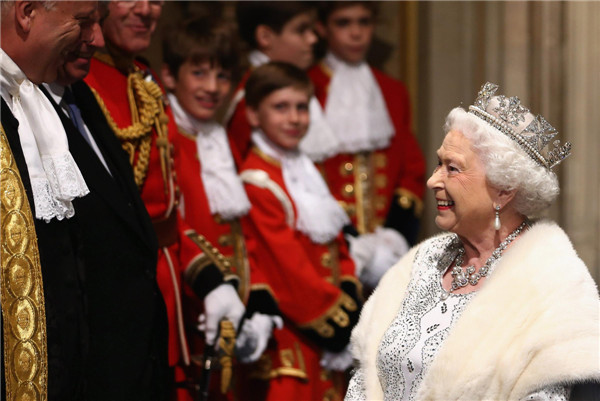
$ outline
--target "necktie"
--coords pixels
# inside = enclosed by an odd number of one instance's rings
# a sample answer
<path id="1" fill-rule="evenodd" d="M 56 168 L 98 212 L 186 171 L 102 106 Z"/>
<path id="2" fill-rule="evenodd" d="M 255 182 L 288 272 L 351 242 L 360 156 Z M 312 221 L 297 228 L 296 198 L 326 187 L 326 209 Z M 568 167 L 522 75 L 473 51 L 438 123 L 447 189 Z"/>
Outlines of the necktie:
<path id="1" fill-rule="evenodd" d="M 88 144 L 92 145 L 84 126 L 84 124 L 79 107 L 76 105 L 74 96 L 70 88 L 66 87 L 64 92 L 63 99 L 67 106 L 67 110 L 70 118 L 76 128 L 77 128 Z"/>
<path id="2" fill-rule="evenodd" d="M 63 95 L 63 100 L 67 107 L 67 111 L 71 120 L 80 133 L 96 154 L 99 159 L 111 176 L 113 176 L 102 154 L 97 145 L 91 137 L 91 135 L 84 124 L 79 107 L 76 105 L 73 93 L 69 87 L 65 87 L 65 91 Z"/>

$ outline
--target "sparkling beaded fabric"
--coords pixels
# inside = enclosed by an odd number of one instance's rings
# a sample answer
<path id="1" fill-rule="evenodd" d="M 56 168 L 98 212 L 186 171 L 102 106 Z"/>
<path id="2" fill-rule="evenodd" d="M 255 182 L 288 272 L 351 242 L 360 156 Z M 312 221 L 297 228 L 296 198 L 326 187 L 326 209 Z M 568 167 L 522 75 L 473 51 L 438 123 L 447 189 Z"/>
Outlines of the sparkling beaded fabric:
<path id="1" fill-rule="evenodd" d="M 457 236 L 449 235 L 435 238 L 423 246 L 416 255 L 412 275 L 402 307 L 384 335 L 378 349 L 377 358 L 377 370 L 380 384 L 383 390 L 385 400 L 416 400 L 416 393 L 423 378 L 453 326 L 471 301 L 476 302 L 476 292 L 465 294 L 453 294 L 441 301 L 442 290 L 440 277 L 449 267 L 459 251 L 461 245 Z M 567 401 L 570 389 L 560 386 L 553 386 L 538 390 L 522 400 L 551 401 Z M 345 400 L 349 401 L 366 400 L 363 370 L 357 369 L 351 381 Z M 490 265 L 490 276 L 497 264 L 497 260 Z M 465 343 L 465 353 L 469 347 Z"/>

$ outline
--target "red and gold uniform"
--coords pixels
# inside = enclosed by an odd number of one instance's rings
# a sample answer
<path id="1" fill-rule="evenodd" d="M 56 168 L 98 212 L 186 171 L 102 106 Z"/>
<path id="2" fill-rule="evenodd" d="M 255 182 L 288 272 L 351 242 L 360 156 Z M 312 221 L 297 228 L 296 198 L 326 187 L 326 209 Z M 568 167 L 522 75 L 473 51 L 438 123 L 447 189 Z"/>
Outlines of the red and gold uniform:
<path id="1" fill-rule="evenodd" d="M 225 123 L 233 157 L 237 167 L 241 166 L 244 160 L 248 154 L 251 147 L 251 127 L 247 120 L 246 113 L 245 91 L 244 88 L 247 80 L 252 72 L 252 67 L 243 75 L 232 97 L 232 99 L 225 117 Z"/>
<path id="2" fill-rule="evenodd" d="M 415 242 L 418 229 L 418 219 L 421 213 L 425 186 L 425 162 L 418 144 L 411 131 L 411 118 L 408 93 L 404 85 L 400 82 L 371 67 L 372 72 L 383 95 L 395 132 L 387 148 L 350 154 L 346 153 L 338 154 L 325 160 L 319 166 L 332 193 L 344 208 L 360 233 L 373 232 L 376 227 L 383 225 L 397 229 L 411 243 Z M 309 75 L 315 87 L 315 95 L 325 110 L 332 73 L 324 63 L 320 63 L 309 70 Z"/>
<path id="3" fill-rule="evenodd" d="M 279 315 L 276 303 L 269 288 L 264 285 L 265 280 L 260 278 L 261 272 L 253 269 L 248 256 L 240 218 L 225 219 L 219 214 L 212 214 L 201 172 L 202 166 L 199 157 L 196 144 L 197 138 L 179 126 L 178 134 L 174 136 L 173 143 L 175 150 L 175 163 L 182 200 L 181 205 L 185 220 L 193 229 L 201 230 L 204 237 L 217 248 L 227 261 L 227 267 L 239 277 L 238 294 L 246 306 L 246 316 L 250 317 L 255 312 L 273 315 Z M 220 375 L 211 375 L 211 394 L 221 394 L 217 388 L 220 379 Z M 192 354 L 201 353 L 204 345 L 202 341 L 190 342 L 190 350 Z M 189 318 L 194 319 L 200 311 L 196 302 L 187 302 L 191 310 Z M 235 399 L 234 393 L 228 393 L 229 399 Z M 216 157 L 224 157 L 223 154 Z"/>
<path id="4" fill-rule="evenodd" d="M 318 244 L 294 227 L 295 206 L 285 186 L 280 163 L 253 147 L 242 166 L 241 173 L 252 207 L 248 216 L 242 220 L 248 236 L 247 241 L 249 253 L 256 258 L 256 268 L 261 271 L 267 285 L 273 293 L 284 318 L 284 328 L 274 332 L 274 339 L 258 362 L 244 373 L 247 399 L 274 400 L 341 400 L 343 396 L 343 380 L 337 381 L 332 373 L 321 368 L 320 361 L 323 350 L 338 352 L 344 349 L 348 343 L 351 330 L 358 316 L 361 303 L 357 296 L 360 285 L 354 275 L 355 266 L 349 256 L 341 231 L 330 243 Z"/>
<path id="5" fill-rule="evenodd" d="M 102 53 L 95 56 L 91 63 L 90 72 L 85 80 L 92 89 L 108 121 L 129 157 L 141 195 L 155 228 L 159 241 L 159 250 L 157 270 L 157 280 L 166 304 L 169 324 L 169 341 L 168 345 L 169 365 L 189 364 L 189 355 L 184 327 L 181 301 L 182 279 L 184 272 L 193 278 L 190 284 L 197 296 L 202 297 L 223 282 L 223 274 L 215 265 L 213 255 L 208 252 L 203 252 L 199 246 L 196 233 L 181 219 L 177 206 L 178 194 L 171 142 L 177 128 L 169 108 L 164 106 L 162 89 L 150 78 L 152 74 L 145 65 L 135 62 L 127 75 L 117 69 L 110 55 Z M 176 381 L 184 380 L 183 372 L 176 367 L 175 374 Z M 186 399 L 184 393 L 180 392 L 179 399 Z"/>

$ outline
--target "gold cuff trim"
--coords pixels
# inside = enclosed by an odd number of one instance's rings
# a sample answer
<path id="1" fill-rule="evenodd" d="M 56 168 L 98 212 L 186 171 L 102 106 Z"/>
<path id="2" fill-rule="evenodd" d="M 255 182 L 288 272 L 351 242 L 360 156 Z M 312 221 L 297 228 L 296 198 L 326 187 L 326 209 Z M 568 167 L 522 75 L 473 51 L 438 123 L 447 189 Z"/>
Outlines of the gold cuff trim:
<path id="1" fill-rule="evenodd" d="M 283 366 L 276 368 L 272 368 L 273 363 L 270 355 L 264 353 L 255 365 L 256 369 L 250 374 L 250 378 L 265 380 L 269 380 L 281 376 L 289 376 L 307 380 L 308 378 L 305 362 L 299 344 L 295 341 L 293 348 L 281 349 L 279 351 L 279 355 L 280 361 Z M 294 362 L 297 362 L 297 367 L 294 367 Z"/>
<path id="2" fill-rule="evenodd" d="M 3 337 L 6 398 L 10 400 L 47 400 L 48 366 L 46 320 L 42 274 L 33 216 L 21 178 L 2 126 L 0 126 L 0 219 L 1 226 L 0 267 L 0 277 L 2 284 L 0 288 L 1 305 L 3 318 Z"/>
<path id="3" fill-rule="evenodd" d="M 347 281 L 348 282 L 352 282 L 355 286 L 357 291 L 357 295 L 360 301 L 364 303 L 363 291 L 363 287 L 362 284 L 357 277 L 350 275 L 343 275 L 340 279 L 341 282 Z"/>
<path id="4" fill-rule="evenodd" d="M 424 205 L 422 200 L 413 192 L 405 188 L 399 188 L 395 190 L 395 194 L 398 195 L 398 205 L 402 208 L 406 210 L 411 209 L 409 208 L 414 207 L 414 213 L 417 218 L 419 218 L 422 216 Z"/>
<path id="5" fill-rule="evenodd" d="M 263 290 L 268 292 L 277 304 L 278 303 L 279 303 L 276 297 L 274 292 L 268 284 L 261 283 L 259 284 L 252 284 L 250 287 L 250 292 L 255 291 L 259 291 Z"/>
<path id="6" fill-rule="evenodd" d="M 191 287 L 195 282 L 204 269 L 204 268 L 213 263 L 211 259 L 205 254 L 203 254 L 195 257 L 190 263 L 186 269 L 184 274 L 184 278 L 187 284 L 188 283 Z"/>
<path id="7" fill-rule="evenodd" d="M 231 264 L 230 263 L 225 256 L 220 253 L 218 249 L 213 246 L 205 237 L 197 233 L 193 230 L 186 230 L 185 233 L 202 251 L 210 260 L 213 263 L 220 269 L 223 274 L 232 274 Z"/>
<path id="8" fill-rule="evenodd" d="M 330 319 L 340 327 L 344 328 L 348 326 L 350 322 L 349 316 L 345 310 L 352 312 L 357 310 L 357 303 L 349 296 L 342 292 L 336 301 L 324 314 L 313 320 L 307 323 L 297 325 L 298 328 L 303 329 L 313 329 L 321 336 L 325 338 L 332 338 L 335 334 L 335 328 L 326 320 Z"/>

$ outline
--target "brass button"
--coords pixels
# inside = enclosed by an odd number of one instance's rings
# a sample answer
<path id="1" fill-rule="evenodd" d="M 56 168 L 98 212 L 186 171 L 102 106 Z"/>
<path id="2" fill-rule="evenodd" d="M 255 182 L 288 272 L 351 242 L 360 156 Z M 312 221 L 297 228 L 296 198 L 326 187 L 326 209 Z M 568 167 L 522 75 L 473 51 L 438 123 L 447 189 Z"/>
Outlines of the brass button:
<path id="1" fill-rule="evenodd" d="M 366 181 L 368 178 L 368 174 L 363 172 L 364 173 L 360 173 L 359 178 L 362 181 Z"/>
<path id="2" fill-rule="evenodd" d="M 382 210 L 386 207 L 387 201 L 387 200 L 385 197 L 381 196 L 377 196 L 375 200 L 375 206 L 377 210 Z"/>
<path id="3" fill-rule="evenodd" d="M 321 255 L 321 265 L 324 267 L 330 267 L 332 262 L 332 258 L 330 253 L 328 252 L 326 252 Z"/>
<path id="4" fill-rule="evenodd" d="M 388 180 L 386 175 L 380 174 L 376 174 L 375 179 L 375 186 L 378 188 L 385 188 L 387 185 Z"/>
<path id="5" fill-rule="evenodd" d="M 387 164 L 387 157 L 385 154 L 381 153 L 377 153 L 375 154 L 374 155 L 374 161 L 376 168 L 385 168 Z"/>
<path id="6" fill-rule="evenodd" d="M 351 162 L 347 162 L 340 165 L 340 172 L 343 176 L 347 176 L 351 174 L 354 169 L 354 167 L 352 163 Z"/>
<path id="7" fill-rule="evenodd" d="M 352 196 L 354 193 L 354 186 L 351 184 L 346 184 L 343 189 L 342 191 L 342 195 L 345 197 L 352 197 Z"/>
<path id="8" fill-rule="evenodd" d="M 413 205 L 413 200 L 409 197 L 405 195 L 403 195 L 399 197 L 398 202 L 400 206 L 404 209 L 410 209 Z"/>

